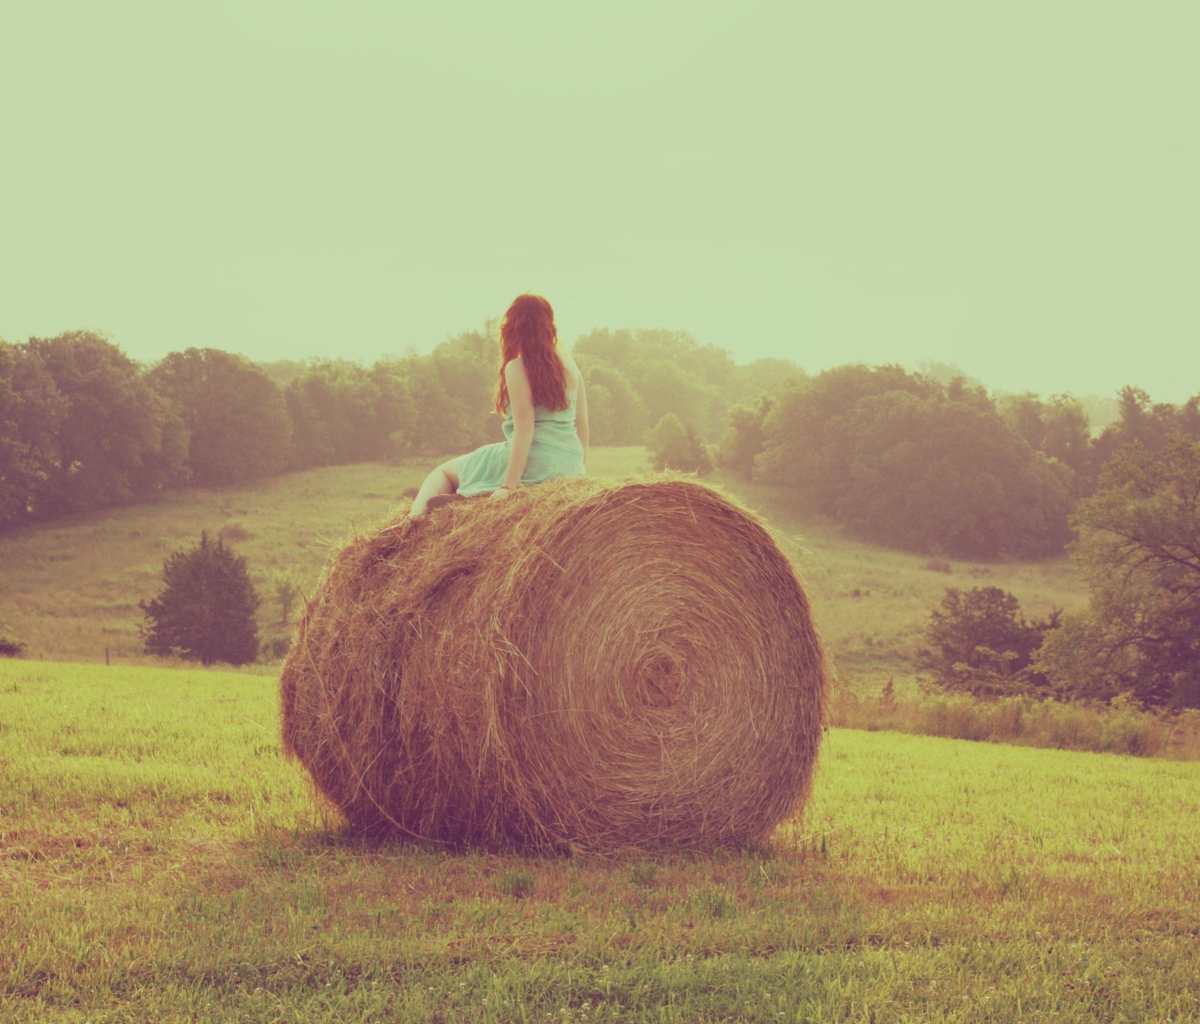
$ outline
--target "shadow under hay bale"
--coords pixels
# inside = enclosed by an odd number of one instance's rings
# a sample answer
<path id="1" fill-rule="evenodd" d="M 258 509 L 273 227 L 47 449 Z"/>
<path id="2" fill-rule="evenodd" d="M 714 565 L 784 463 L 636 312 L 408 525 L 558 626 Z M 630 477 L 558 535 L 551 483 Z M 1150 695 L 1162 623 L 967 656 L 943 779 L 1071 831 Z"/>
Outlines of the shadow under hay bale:
<path id="1" fill-rule="evenodd" d="M 801 806 L 808 792 L 821 736 L 827 684 L 826 662 L 806 597 L 791 566 L 757 518 L 710 488 L 682 480 L 632 481 L 613 486 L 579 478 L 527 487 L 502 500 L 467 499 L 410 522 L 404 514 L 371 534 L 357 537 L 332 559 L 299 624 L 281 676 L 283 743 L 355 827 L 452 845 L 583 851 L 668 845 L 738 846 L 759 842 Z"/>

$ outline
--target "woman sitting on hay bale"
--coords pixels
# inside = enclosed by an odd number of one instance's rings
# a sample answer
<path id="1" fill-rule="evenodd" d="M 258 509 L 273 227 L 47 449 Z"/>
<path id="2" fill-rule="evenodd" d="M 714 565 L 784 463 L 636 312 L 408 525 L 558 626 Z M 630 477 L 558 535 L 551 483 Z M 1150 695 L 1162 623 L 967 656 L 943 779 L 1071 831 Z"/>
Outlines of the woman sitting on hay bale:
<path id="1" fill-rule="evenodd" d="M 502 427 L 507 440 L 485 446 L 440 465 L 428 475 L 414 500 L 410 515 L 417 518 L 427 510 L 457 499 L 486 493 L 500 499 L 518 486 L 558 478 L 584 475 L 588 440 L 588 420 L 583 378 L 573 358 L 559 352 L 552 308 L 545 298 L 527 293 L 516 298 L 508 310 L 501 327 L 502 359 L 496 397 L 496 411 L 506 417 Z"/>

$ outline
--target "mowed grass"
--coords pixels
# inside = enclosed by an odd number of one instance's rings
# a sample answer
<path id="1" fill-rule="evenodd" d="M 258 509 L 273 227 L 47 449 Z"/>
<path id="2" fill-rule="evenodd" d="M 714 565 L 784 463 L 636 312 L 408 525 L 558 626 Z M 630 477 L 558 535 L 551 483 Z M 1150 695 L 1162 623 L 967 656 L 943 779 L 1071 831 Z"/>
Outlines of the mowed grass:
<path id="1" fill-rule="evenodd" d="M 31 658 L 93 662 L 109 657 L 120 663 L 152 663 L 142 652 L 139 603 L 160 590 L 162 562 L 172 551 L 199 538 L 201 530 L 228 532 L 233 548 L 245 555 L 263 601 L 258 618 L 263 636 L 283 636 L 289 632 L 271 595 L 271 574 L 288 573 L 309 594 L 334 544 L 394 511 L 406 489 L 416 487 L 430 466 L 425 463 L 397 467 L 374 464 L 328 468 L 282 476 L 250 487 L 176 492 L 159 504 L 135 506 L 0 534 L 0 631 L 25 640 Z M 785 551 L 798 567 L 811 594 L 818 623 L 832 652 L 842 684 L 858 692 L 875 693 L 893 677 L 900 696 L 911 695 L 923 633 L 930 613 L 950 586 L 997 585 L 1016 593 L 1030 615 L 1043 615 L 1053 607 L 1077 607 L 1086 601 L 1086 590 L 1065 558 L 1037 563 L 953 563 L 949 574 L 924 569 L 927 556 L 876 547 L 849 539 L 832 526 L 802 515 L 787 490 L 748 485 L 730 475 L 718 473 L 711 480 L 764 514 Z M 592 451 L 588 471 L 600 477 L 619 477 L 649 470 L 644 448 L 601 448 Z"/>
<path id="2" fill-rule="evenodd" d="M 835 730 L 827 737 L 810 810 L 757 852 L 550 860 L 479 853 L 462 855 L 354 840 L 312 798 L 301 770 L 279 755 L 275 680 L 247 674 L 24 662 L 0 662 L 0 1019 L 7 1021 L 1013 1021 L 1190 1021 L 1200 1016 L 1200 764 L 1009 747 L 891 734 Z"/>

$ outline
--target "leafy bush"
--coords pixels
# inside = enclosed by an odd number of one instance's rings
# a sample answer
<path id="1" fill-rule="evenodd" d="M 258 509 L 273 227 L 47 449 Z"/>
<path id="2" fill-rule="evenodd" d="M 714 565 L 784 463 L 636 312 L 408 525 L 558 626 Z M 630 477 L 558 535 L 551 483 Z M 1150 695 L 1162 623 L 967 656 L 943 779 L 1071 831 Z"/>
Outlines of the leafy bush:
<path id="1" fill-rule="evenodd" d="M 26 645 L 21 641 L 5 636 L 0 635 L 0 657 L 7 657 L 12 658 L 21 656 L 25 649 Z"/>
<path id="2" fill-rule="evenodd" d="M 887 702 L 858 695 L 843 688 L 834 692 L 829 719 L 834 727 L 895 731 L 913 734 L 1049 748 L 1200 760 L 1200 710 L 1167 715 L 1139 709 L 1135 703 L 1119 698 L 1110 703 L 1083 701 L 1064 702 L 1027 695 L 981 700 L 966 694 L 932 694 L 913 700 Z"/>
<path id="3" fill-rule="evenodd" d="M 930 649 L 924 652 L 924 667 L 932 671 L 938 684 L 947 689 L 964 691 L 983 696 L 1046 690 L 1046 678 L 1030 669 L 1031 662 L 1046 633 L 1058 625 L 1060 613 L 1055 611 L 1047 620 L 1027 623 L 1014 596 L 994 586 L 974 588 L 964 593 L 956 588 L 948 588 L 939 609 L 932 610 L 926 634 Z"/>
<path id="4" fill-rule="evenodd" d="M 205 532 L 196 546 L 176 551 L 165 560 L 163 570 L 164 589 L 157 598 L 139 604 L 145 614 L 146 622 L 142 629 L 146 652 L 164 657 L 173 656 L 210 665 L 218 661 L 237 665 L 254 661 L 260 652 L 255 612 L 259 602 L 246 567 L 246 560 L 225 547 L 220 538 L 213 544 Z"/>
<path id="5" fill-rule="evenodd" d="M 694 428 L 684 425 L 674 413 L 667 413 L 645 436 L 645 442 L 652 465 L 657 472 L 668 469 L 705 475 L 713 470 L 713 462 L 707 447 L 700 439 Z"/>
<path id="6" fill-rule="evenodd" d="M 292 611 L 297 600 L 302 596 L 301 590 L 294 577 L 289 573 L 277 571 L 271 575 L 270 581 L 273 596 L 280 609 L 279 626 L 290 627 L 292 620 Z"/>

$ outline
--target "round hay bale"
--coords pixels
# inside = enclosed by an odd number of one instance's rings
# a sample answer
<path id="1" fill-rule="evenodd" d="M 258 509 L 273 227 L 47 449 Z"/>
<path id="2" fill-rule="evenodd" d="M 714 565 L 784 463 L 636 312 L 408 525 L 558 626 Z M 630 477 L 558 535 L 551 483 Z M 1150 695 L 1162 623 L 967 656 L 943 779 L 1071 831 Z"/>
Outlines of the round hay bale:
<path id="1" fill-rule="evenodd" d="M 353 826 L 451 845 L 582 851 L 683 844 L 739 846 L 763 841 L 780 821 L 797 811 L 808 793 L 822 731 L 827 679 L 825 656 L 797 575 L 758 518 L 715 491 L 686 480 L 660 479 L 609 485 L 581 478 L 524 488 L 503 500 L 475 499 L 449 505 L 414 521 L 402 515 L 371 534 L 356 537 L 332 558 L 300 621 L 281 676 L 283 742 Z"/>

